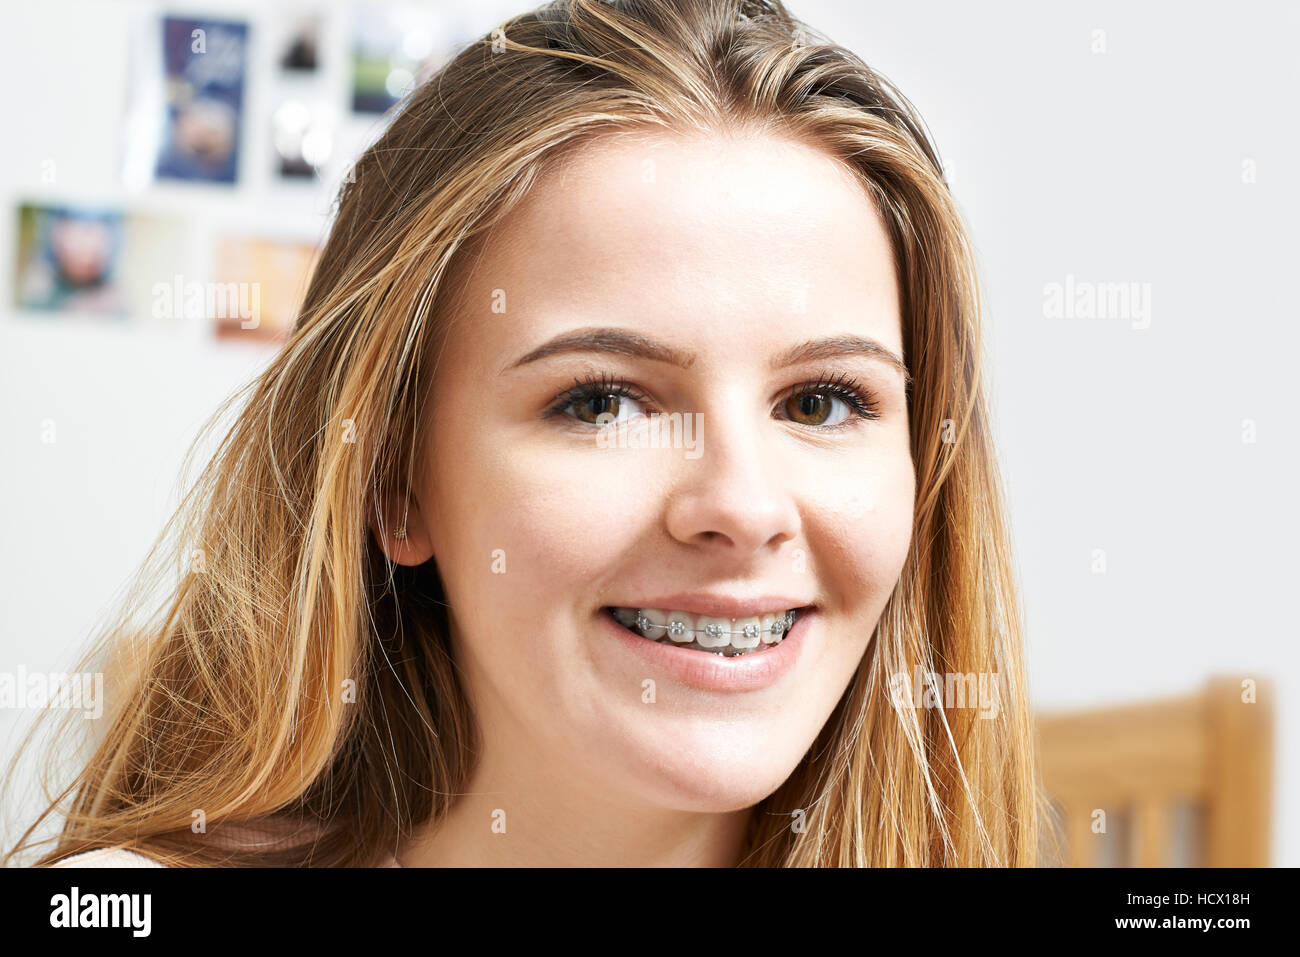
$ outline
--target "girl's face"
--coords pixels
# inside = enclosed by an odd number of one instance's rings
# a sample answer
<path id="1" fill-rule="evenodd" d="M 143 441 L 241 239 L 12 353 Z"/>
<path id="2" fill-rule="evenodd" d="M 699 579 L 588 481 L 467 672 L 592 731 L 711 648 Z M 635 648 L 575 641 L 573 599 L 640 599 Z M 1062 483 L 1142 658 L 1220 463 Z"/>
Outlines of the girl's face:
<path id="1" fill-rule="evenodd" d="M 484 738 L 481 759 L 505 786 L 578 788 L 624 806 L 720 812 L 749 807 L 777 789 L 803 757 L 857 670 L 909 549 L 914 499 L 898 296 L 889 240 L 867 194 L 845 169 L 813 148 L 776 138 L 680 138 L 649 134 L 602 141 L 543 179 L 487 241 L 458 284 L 462 297 L 431 387 L 421 480 L 411 491 L 407 541 L 393 557 L 410 564 L 434 557 L 448 597 L 453 652 Z M 650 637 L 622 626 L 611 609 L 649 610 Z M 776 642 L 772 623 L 794 608 L 794 628 Z M 666 634 L 673 620 L 699 632 Z M 709 623 L 740 634 L 709 635 Z"/>

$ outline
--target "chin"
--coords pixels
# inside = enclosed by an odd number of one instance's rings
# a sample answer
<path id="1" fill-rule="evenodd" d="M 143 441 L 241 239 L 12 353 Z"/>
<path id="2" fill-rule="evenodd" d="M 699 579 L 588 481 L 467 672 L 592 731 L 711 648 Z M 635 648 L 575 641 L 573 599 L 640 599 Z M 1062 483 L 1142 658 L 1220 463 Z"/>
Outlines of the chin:
<path id="1" fill-rule="evenodd" d="M 645 803 L 684 811 L 724 813 L 750 808 L 773 793 L 790 775 L 811 743 L 785 742 L 755 730 L 736 736 L 731 721 L 705 721 L 695 718 L 672 730 L 655 734 L 652 740 L 628 741 L 617 747 L 624 773 L 632 778 L 630 786 L 641 794 Z"/>

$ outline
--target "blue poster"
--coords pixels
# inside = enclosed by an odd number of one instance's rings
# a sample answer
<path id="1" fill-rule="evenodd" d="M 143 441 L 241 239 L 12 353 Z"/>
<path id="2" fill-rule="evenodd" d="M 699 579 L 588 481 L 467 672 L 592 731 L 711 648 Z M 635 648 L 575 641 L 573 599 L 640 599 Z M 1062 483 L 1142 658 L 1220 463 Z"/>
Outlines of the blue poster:
<path id="1" fill-rule="evenodd" d="M 158 178 L 234 183 L 237 175 L 245 74 L 248 49 L 248 27 L 246 23 L 168 17 L 163 20 L 164 64 L 166 75 L 166 125 L 155 171 Z"/>

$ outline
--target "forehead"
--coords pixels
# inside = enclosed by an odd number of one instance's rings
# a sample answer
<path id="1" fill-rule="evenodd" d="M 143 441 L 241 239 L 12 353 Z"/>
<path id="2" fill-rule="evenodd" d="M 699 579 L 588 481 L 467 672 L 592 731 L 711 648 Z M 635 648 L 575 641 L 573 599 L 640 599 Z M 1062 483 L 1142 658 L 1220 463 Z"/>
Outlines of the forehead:
<path id="1" fill-rule="evenodd" d="M 525 199 L 497 225 L 479 252 L 470 279 L 471 299 L 480 303 L 496 289 L 504 293 L 516 339 L 537 341 L 589 321 L 657 331 L 707 345 L 711 336 L 734 345 L 736 335 L 802 339 L 817 333 L 862 333 L 900 350 L 894 266 L 888 237 L 866 189 L 845 166 L 813 146 L 767 133 L 677 135 L 639 131 L 586 143 L 538 179 Z"/>

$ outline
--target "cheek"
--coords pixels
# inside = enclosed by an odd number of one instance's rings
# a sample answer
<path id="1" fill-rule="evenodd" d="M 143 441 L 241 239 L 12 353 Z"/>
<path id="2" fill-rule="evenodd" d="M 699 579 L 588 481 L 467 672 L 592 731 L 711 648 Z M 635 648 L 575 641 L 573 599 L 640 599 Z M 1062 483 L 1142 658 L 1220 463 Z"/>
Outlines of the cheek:
<path id="1" fill-rule="evenodd" d="M 535 621 L 544 608 L 548 618 L 563 613 L 567 600 L 574 612 L 590 611 L 592 588 L 607 576 L 636 534 L 636 528 L 648 501 L 644 468 L 633 462 L 623 466 L 598 448 L 557 450 L 506 442 L 495 444 L 481 440 L 462 443 L 447 460 L 457 464 L 444 470 L 436 498 L 436 515 L 452 517 L 448 522 L 435 521 L 437 536 L 436 554 L 444 557 L 449 577 L 464 576 L 459 589 L 448 583 L 453 600 L 458 595 L 475 603 L 494 623 Z"/>
<path id="2" fill-rule="evenodd" d="M 910 548 L 914 513 L 915 475 L 909 450 L 902 447 L 863 453 L 862 458 L 849 467 L 831 470 L 809 483 L 808 534 L 811 550 L 809 570 L 818 575 L 833 595 L 845 602 L 845 611 L 865 610 L 868 606 L 878 612 L 894 587 Z"/>
<path id="3" fill-rule="evenodd" d="M 631 534 L 627 516 L 638 500 L 635 474 L 613 482 L 610 467 L 594 468 L 591 459 L 601 459 L 600 450 L 558 452 L 511 441 L 508 435 L 489 441 L 482 432 L 457 440 L 444 435 L 435 454 L 442 456 L 432 475 L 434 551 L 455 626 L 455 652 L 480 720 L 493 724 L 503 709 L 533 716 L 595 699 L 589 676 L 572 663 L 579 659 L 584 634 L 590 633 L 594 583 L 602 581 Z M 545 739 L 553 731 L 540 728 L 537 733 Z"/>

